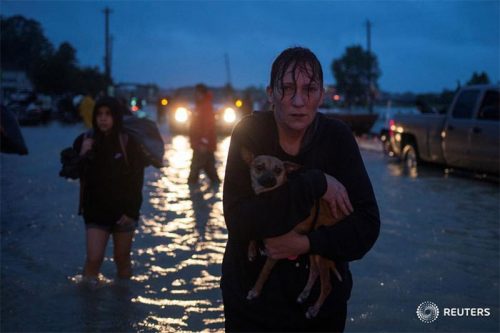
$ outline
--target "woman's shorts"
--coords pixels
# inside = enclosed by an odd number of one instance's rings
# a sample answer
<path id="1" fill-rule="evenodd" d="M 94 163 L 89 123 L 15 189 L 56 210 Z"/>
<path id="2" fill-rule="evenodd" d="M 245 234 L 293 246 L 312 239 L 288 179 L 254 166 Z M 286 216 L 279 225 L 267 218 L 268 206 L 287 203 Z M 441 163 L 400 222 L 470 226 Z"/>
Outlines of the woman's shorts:
<path id="1" fill-rule="evenodd" d="M 123 232 L 132 232 L 136 230 L 138 226 L 138 220 L 134 220 L 134 223 L 126 225 L 112 224 L 105 224 L 89 223 L 85 223 L 86 229 L 92 229 L 92 228 L 106 231 L 110 233 Z"/>

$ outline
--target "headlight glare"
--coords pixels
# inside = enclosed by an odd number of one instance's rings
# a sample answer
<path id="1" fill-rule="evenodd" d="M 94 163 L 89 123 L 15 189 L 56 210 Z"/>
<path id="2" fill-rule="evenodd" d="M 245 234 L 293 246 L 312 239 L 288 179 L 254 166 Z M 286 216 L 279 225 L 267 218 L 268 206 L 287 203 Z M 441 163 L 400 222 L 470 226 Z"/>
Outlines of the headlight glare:
<path id="1" fill-rule="evenodd" d="M 233 108 L 228 107 L 228 108 L 225 109 L 223 114 L 223 118 L 226 123 L 231 123 L 235 122 L 236 118 L 236 114 Z"/>
<path id="2" fill-rule="evenodd" d="M 188 111 L 187 109 L 183 107 L 178 107 L 175 112 L 175 116 L 174 116 L 176 121 L 182 123 L 186 122 L 188 119 Z"/>

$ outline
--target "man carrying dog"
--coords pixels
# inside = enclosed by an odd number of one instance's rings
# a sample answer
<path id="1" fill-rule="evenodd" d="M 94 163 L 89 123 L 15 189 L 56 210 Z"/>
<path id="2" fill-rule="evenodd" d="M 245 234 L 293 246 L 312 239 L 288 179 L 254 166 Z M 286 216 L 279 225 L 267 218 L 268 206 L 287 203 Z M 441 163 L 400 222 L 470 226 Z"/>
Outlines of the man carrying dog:
<path id="1" fill-rule="evenodd" d="M 225 219 L 229 235 L 223 262 L 221 283 L 227 331 L 343 331 L 347 312 L 347 304 L 352 287 L 352 280 L 348 262 L 362 258 L 373 245 L 379 235 L 380 223 L 377 203 L 357 145 L 351 131 L 345 124 L 325 117 L 317 111 L 323 99 L 323 75 L 321 66 L 315 55 L 308 48 L 294 47 L 284 51 L 277 57 L 272 66 L 270 83 L 267 94 L 274 111 L 254 113 L 240 122 L 233 132 L 227 161 L 223 200 Z M 242 159 L 241 151 L 248 148 L 254 155 L 269 155 L 301 165 L 302 169 L 289 176 L 285 184 L 271 191 L 256 195 L 252 189 L 248 164 Z M 317 254 L 335 261 L 342 280 L 332 277 L 332 291 L 316 316 L 310 320 L 304 314 L 319 293 L 318 283 L 309 296 L 310 301 L 299 304 L 296 300 L 307 281 L 309 272 L 308 254 Z M 314 205 L 320 198 L 327 202 L 335 218 L 343 220 L 332 226 L 319 228 L 306 235 L 293 231 L 294 226 L 308 217 Z M 272 258 L 281 260 L 275 265 L 259 297 L 247 301 L 247 293 L 252 287 L 266 259 L 264 254 L 249 262 L 247 254 L 248 246 L 252 240 L 263 240 L 262 251 Z"/>

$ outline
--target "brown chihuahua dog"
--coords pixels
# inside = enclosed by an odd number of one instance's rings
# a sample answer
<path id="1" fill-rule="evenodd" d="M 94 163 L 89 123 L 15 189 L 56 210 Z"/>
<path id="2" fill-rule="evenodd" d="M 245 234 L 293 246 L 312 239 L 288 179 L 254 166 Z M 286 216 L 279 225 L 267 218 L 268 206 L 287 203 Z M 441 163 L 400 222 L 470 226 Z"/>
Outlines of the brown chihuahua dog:
<path id="1" fill-rule="evenodd" d="M 292 162 L 282 161 L 275 157 L 267 155 L 262 155 L 256 156 L 243 147 L 241 154 L 244 161 L 249 165 L 252 188 L 257 195 L 264 192 L 270 191 L 284 184 L 287 180 L 287 174 L 302 167 Z M 307 318 L 314 318 L 318 313 L 326 298 L 332 290 L 330 279 L 330 271 L 333 271 L 338 280 L 342 282 L 342 278 L 336 268 L 335 262 L 318 255 L 310 255 L 310 268 L 308 281 L 304 289 L 297 298 L 297 302 L 302 303 L 307 299 L 313 286 L 319 274 L 321 284 L 320 289 L 320 294 L 313 306 L 309 307 L 306 313 Z M 315 219 L 316 207 L 313 208 L 309 217 L 295 226 L 293 230 L 301 234 L 306 234 L 323 225 L 333 225 L 341 220 L 335 220 L 330 211 L 328 204 L 324 200 L 320 200 L 320 205 L 315 224 Z M 278 260 L 268 257 L 253 288 L 249 292 L 246 299 L 251 300 L 258 297 L 274 266 Z M 254 260 L 257 254 L 257 246 L 256 241 L 251 241 L 248 250 L 248 256 L 250 261 Z"/>

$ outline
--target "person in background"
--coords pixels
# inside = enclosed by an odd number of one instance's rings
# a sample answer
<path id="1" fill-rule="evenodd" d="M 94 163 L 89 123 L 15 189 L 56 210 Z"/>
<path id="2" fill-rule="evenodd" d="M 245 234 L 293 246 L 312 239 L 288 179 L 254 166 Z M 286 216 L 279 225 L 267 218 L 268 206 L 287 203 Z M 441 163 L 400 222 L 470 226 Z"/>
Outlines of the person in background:
<path id="1" fill-rule="evenodd" d="M 92 115 L 92 122 L 93 130 L 77 136 L 72 148 L 81 156 L 79 177 L 81 189 L 80 212 L 83 216 L 86 228 L 86 257 L 83 274 L 84 278 L 93 284 L 97 284 L 100 268 L 105 255 L 105 250 L 110 236 L 113 236 L 114 252 L 114 259 L 117 269 L 117 277 L 128 280 L 132 274 L 131 259 L 130 255 L 134 233 L 138 225 L 139 213 L 142 202 L 142 192 L 145 163 L 137 143 L 133 139 L 122 132 L 123 107 L 116 98 L 108 97 L 103 97 L 96 102 Z"/>
<path id="2" fill-rule="evenodd" d="M 370 180 L 365 169 L 359 149 L 350 129 L 342 122 L 327 118 L 317 111 L 323 100 L 323 73 L 318 59 L 308 48 L 296 47 L 284 50 L 273 63 L 267 94 L 274 111 L 253 113 L 239 122 L 232 132 L 223 190 L 223 206 L 228 238 L 222 265 L 221 287 L 223 299 L 226 331 L 317 331 L 340 332 L 344 330 L 352 284 L 349 262 L 363 257 L 375 243 L 380 229 L 379 211 Z M 255 155 L 271 155 L 301 165 L 302 169 L 288 177 L 287 183 L 271 191 L 256 195 L 251 186 L 249 167 L 242 157 L 244 147 Z M 305 313 L 318 296 L 318 282 L 307 301 L 300 305 L 296 300 L 307 282 L 309 271 L 309 254 L 316 254 L 335 261 L 342 281 L 331 275 L 333 288 L 316 317 L 307 320 Z M 327 202 L 335 219 L 343 219 L 335 225 L 316 229 L 307 234 L 299 234 L 293 230 L 294 226 L 308 217 L 315 203 L 321 199 Z M 263 240 L 263 252 L 275 259 L 281 259 L 272 270 L 259 297 L 249 301 L 246 296 L 254 284 L 267 257 L 261 254 L 251 262 L 248 258 L 248 247 L 251 240 Z"/>
<path id="3" fill-rule="evenodd" d="M 78 107 L 78 112 L 87 128 L 92 128 L 92 115 L 95 104 L 95 102 L 91 95 L 88 92 L 82 99 L 79 104 Z"/>
<path id="4" fill-rule="evenodd" d="M 204 170 L 207 176 L 210 180 L 212 184 L 219 184 L 220 180 L 216 171 L 215 164 L 216 137 L 215 120 L 215 116 L 213 111 L 212 98 L 213 100 L 212 92 L 203 84 L 199 84 L 195 86 L 195 110 L 194 110 L 189 131 L 190 144 L 193 152 L 188 183 L 192 185 L 198 183 L 200 170 Z"/>

